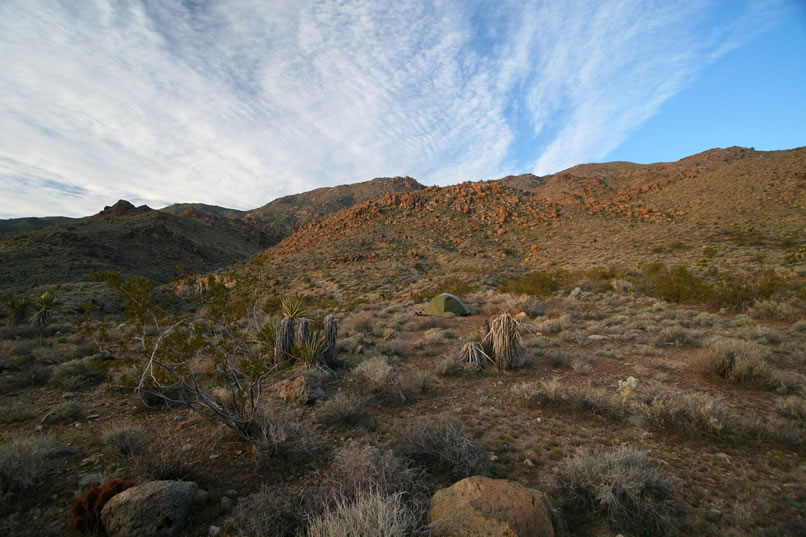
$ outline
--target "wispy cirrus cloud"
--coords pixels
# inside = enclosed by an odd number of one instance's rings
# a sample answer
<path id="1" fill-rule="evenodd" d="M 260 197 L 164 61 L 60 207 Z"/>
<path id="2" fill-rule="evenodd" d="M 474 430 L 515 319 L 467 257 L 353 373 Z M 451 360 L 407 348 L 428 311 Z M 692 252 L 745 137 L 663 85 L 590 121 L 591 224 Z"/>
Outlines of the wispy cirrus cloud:
<path id="1" fill-rule="evenodd" d="M 674 4 L 633 0 L 598 2 L 364 2 L 228 1 L 186 2 L 143 1 L 29 2 L 10 0 L 0 7 L 0 177 L 3 181 L 0 217 L 54 214 L 85 215 L 122 197 L 157 206 L 179 201 L 197 201 L 247 209 L 286 194 L 385 175 L 409 174 L 427 183 L 449 183 L 535 169 L 539 174 L 604 156 L 719 55 L 745 38 L 736 28 L 746 11 L 703 34 L 704 21 L 712 21 L 715 2 Z"/>

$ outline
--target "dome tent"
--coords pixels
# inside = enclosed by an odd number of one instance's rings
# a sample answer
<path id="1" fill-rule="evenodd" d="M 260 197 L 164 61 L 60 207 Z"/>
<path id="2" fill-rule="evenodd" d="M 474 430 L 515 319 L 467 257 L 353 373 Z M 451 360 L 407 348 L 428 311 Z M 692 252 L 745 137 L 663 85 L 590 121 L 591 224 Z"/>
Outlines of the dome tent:
<path id="1" fill-rule="evenodd" d="M 464 316 L 470 314 L 470 310 L 459 297 L 448 293 L 443 293 L 433 298 L 422 313 L 425 315 L 443 315 L 447 313 Z"/>

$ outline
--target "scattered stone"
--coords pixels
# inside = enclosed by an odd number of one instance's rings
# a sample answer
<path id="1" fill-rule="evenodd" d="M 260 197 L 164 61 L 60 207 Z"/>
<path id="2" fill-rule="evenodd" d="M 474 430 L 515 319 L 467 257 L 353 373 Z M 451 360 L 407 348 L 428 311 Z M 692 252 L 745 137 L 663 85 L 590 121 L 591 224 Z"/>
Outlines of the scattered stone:
<path id="1" fill-rule="evenodd" d="M 605 335 L 591 334 L 593 335 L 589 335 L 586 337 L 590 340 L 607 340 L 610 338 L 609 337 Z"/>
<path id="2" fill-rule="evenodd" d="M 130 488 L 114 496 L 104 507 L 101 513 L 101 519 L 108 535 L 112 537 L 159 537 L 176 535 L 184 528 L 190 508 L 198 488 L 194 482 L 174 481 L 154 481 Z"/>
<path id="3" fill-rule="evenodd" d="M 730 455 L 727 454 L 723 452 L 719 452 L 714 455 L 717 457 L 723 459 L 728 460 L 731 458 Z"/>
<path id="4" fill-rule="evenodd" d="M 85 417 L 89 421 L 95 420 L 100 418 L 102 416 L 99 414 L 91 414 Z"/>
<path id="5" fill-rule="evenodd" d="M 215 537 L 221 534 L 222 528 L 217 526 L 211 525 L 208 530 L 208 537 Z"/>
<path id="6" fill-rule="evenodd" d="M 99 473 L 92 473 L 87 475 L 80 479 L 79 484 L 79 489 L 82 495 L 90 488 L 101 485 L 103 482 L 103 476 Z"/>
<path id="7" fill-rule="evenodd" d="M 439 537 L 480 537 L 494 535 L 505 535 L 513 537 L 555 537 L 552 508 L 545 494 L 512 481 L 475 476 L 460 481 L 448 488 L 438 490 L 433 496 L 429 510 L 429 519 L 434 529 L 433 535 Z"/>
<path id="8" fill-rule="evenodd" d="M 280 384 L 279 396 L 283 401 L 295 403 L 303 405 L 326 399 L 326 395 L 323 389 L 310 377 L 301 374 L 285 380 Z"/>
<path id="9" fill-rule="evenodd" d="M 55 423 L 59 421 L 58 415 L 54 412 L 51 411 L 46 414 L 43 418 L 41 422 L 42 424 L 49 425 Z"/>
<path id="10" fill-rule="evenodd" d="M 534 467 L 535 465 L 535 463 L 529 459 L 527 457 L 523 462 L 524 465 L 530 467 Z"/>
<path id="11" fill-rule="evenodd" d="M 354 348 L 353 353 L 354 354 L 361 354 L 363 350 L 363 345 L 358 345 Z"/>

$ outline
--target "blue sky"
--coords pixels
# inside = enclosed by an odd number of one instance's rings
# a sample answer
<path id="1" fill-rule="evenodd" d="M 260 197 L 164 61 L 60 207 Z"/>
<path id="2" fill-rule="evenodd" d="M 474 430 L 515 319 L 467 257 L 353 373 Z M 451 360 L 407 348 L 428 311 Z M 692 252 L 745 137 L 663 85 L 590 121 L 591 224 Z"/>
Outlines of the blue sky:
<path id="1" fill-rule="evenodd" d="M 770 151 L 806 145 L 806 14 L 806 2 L 800 0 L 714 1 L 593 0 L 395 2 L 256 0 L 48 1 L 4 0 L 0 10 L 0 217 L 91 214 L 121 198 L 158 208 L 172 202 L 202 202 L 249 210 L 285 194 L 392 175 L 411 175 L 426 184 L 446 184 L 528 172 L 544 175 L 581 163 L 620 160 L 643 162 L 670 161 L 711 148 L 741 145 Z"/>

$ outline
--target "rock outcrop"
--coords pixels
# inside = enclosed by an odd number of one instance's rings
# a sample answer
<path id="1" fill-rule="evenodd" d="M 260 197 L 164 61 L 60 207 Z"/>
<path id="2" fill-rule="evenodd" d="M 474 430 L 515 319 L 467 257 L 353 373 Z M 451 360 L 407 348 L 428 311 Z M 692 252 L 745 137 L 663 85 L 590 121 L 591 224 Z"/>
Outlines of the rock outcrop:
<path id="1" fill-rule="evenodd" d="M 130 488 L 114 496 L 104 507 L 101 513 L 101 520 L 109 537 L 168 537 L 178 534 L 184 527 L 198 487 L 194 482 L 174 481 L 154 481 Z"/>

